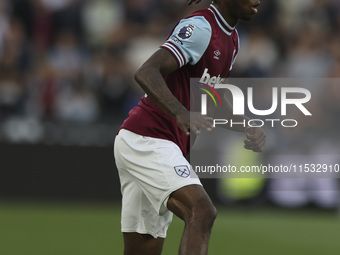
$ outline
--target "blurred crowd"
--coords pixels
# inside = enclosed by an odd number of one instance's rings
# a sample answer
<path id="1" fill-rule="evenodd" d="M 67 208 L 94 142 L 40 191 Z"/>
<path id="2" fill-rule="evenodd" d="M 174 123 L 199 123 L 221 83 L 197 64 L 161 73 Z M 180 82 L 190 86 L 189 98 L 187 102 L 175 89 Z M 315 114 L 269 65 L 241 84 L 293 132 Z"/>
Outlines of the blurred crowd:
<path id="1" fill-rule="evenodd" d="M 0 117 L 2 121 L 12 117 L 32 117 L 39 120 L 91 123 L 100 120 L 119 123 L 143 93 L 133 80 L 133 73 L 143 61 L 163 43 L 167 35 L 176 22 L 196 9 L 208 6 L 211 1 L 206 0 L 193 7 L 186 7 L 186 0 L 4 0 L 0 0 Z M 340 77 L 340 0 L 278 0 L 276 1 L 263 1 L 260 14 L 251 22 L 240 22 L 238 28 L 241 39 L 241 50 L 232 75 L 242 77 Z M 334 87 L 334 93 L 340 94 L 340 90 Z"/>
<path id="2" fill-rule="evenodd" d="M 111 121 L 119 121 L 138 100 L 142 93 L 133 80 L 133 73 L 141 62 L 160 45 L 166 35 L 169 26 L 186 11 L 185 1 L 131 0 L 125 1 L 111 0 L 0 0 L 0 119 L 5 120 L 14 116 L 29 116 L 41 120 L 75 122 L 92 122 L 100 120 Z"/>
<path id="3" fill-rule="evenodd" d="M 188 15 L 195 10 L 209 6 L 212 1 L 206 0 L 189 8 L 184 0 L 0 0 L 0 141 L 4 140 L 14 142 L 39 142 L 88 145 L 111 145 L 114 129 L 112 125 L 118 126 L 132 107 L 136 105 L 143 92 L 132 78 L 139 65 L 159 47 L 178 20 Z M 237 26 L 241 43 L 241 49 L 230 77 L 275 78 L 298 77 L 303 78 L 340 78 L 340 0 L 270 0 L 262 2 L 259 14 L 250 22 L 241 21 Z M 304 123 L 303 128 L 287 129 L 273 133 L 269 131 L 266 158 L 267 162 L 284 161 L 288 159 L 278 157 L 287 153 L 300 154 L 319 155 L 325 163 L 338 163 L 340 135 L 338 131 L 340 124 L 340 84 L 335 80 L 328 83 L 312 85 L 308 88 L 313 94 L 313 103 L 309 106 L 313 114 L 313 121 Z M 332 194 L 319 195 L 319 201 L 326 201 L 325 207 L 332 207 L 336 202 L 336 180 L 331 178 L 330 183 L 320 185 L 320 191 L 329 190 Z M 308 182 L 291 186 L 293 182 L 288 181 L 288 186 L 284 183 L 274 185 L 277 187 L 307 191 L 316 185 Z M 281 202 L 287 204 L 285 199 L 299 196 L 279 192 Z M 305 192 L 301 201 L 309 201 L 313 195 Z M 325 200 L 325 196 L 332 200 Z"/>

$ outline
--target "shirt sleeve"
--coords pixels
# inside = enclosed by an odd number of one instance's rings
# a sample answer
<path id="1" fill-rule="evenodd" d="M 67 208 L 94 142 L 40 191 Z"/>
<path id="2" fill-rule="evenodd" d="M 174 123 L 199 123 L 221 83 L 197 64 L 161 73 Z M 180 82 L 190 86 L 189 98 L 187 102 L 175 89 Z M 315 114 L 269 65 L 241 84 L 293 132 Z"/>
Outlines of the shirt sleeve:
<path id="1" fill-rule="evenodd" d="M 208 21 L 204 17 L 200 16 L 195 16 L 190 18 L 182 20 L 179 22 L 168 39 L 161 47 L 166 49 L 170 51 L 174 56 L 177 60 L 179 68 L 187 64 L 195 65 L 199 61 L 206 50 L 209 44 L 211 37 L 211 27 Z"/>

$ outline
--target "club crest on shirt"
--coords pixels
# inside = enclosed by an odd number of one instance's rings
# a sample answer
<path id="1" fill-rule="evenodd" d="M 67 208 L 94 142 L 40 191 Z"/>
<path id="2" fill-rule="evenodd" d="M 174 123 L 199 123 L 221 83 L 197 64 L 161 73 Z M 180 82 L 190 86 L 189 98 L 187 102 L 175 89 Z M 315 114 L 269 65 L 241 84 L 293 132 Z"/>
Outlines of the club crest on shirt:
<path id="1" fill-rule="evenodd" d="M 182 166 L 176 166 L 174 167 L 175 171 L 177 174 L 178 175 L 181 177 L 186 178 L 189 176 L 190 176 L 190 172 L 188 166 L 184 165 L 180 165 Z"/>
<path id="2" fill-rule="evenodd" d="M 191 24 L 189 24 L 185 26 L 180 29 L 177 35 L 180 38 L 184 40 L 186 40 L 190 38 L 192 36 L 194 28 L 195 28 L 195 26 Z"/>

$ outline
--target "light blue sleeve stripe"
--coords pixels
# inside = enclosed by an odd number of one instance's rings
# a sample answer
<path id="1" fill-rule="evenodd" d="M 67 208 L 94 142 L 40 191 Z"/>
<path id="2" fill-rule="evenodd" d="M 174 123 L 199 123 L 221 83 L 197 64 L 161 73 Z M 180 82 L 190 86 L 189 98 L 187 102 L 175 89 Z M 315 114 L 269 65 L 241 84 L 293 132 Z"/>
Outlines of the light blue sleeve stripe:
<path id="1" fill-rule="evenodd" d="M 208 21 L 204 17 L 200 16 L 197 16 L 182 20 L 181 20 L 174 30 L 171 36 L 169 37 L 168 42 L 175 45 L 179 50 L 184 58 L 184 63 L 188 63 L 194 65 L 199 61 L 206 50 L 209 44 L 211 37 L 211 27 Z"/>

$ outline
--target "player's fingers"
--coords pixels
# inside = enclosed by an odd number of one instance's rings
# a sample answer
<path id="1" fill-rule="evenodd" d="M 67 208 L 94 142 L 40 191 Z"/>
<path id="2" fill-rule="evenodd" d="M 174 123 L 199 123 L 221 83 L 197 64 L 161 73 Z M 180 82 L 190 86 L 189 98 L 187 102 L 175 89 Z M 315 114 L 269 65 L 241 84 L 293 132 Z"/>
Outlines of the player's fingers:
<path id="1" fill-rule="evenodd" d="M 253 141 L 245 140 L 244 140 L 244 148 L 252 150 L 250 149 L 253 149 L 256 145 Z"/>
<path id="2" fill-rule="evenodd" d="M 198 124 L 199 128 L 204 129 L 204 130 L 209 132 L 213 130 L 214 128 L 211 121 L 210 120 L 200 119 L 199 123 Z"/>
<path id="3" fill-rule="evenodd" d="M 192 132 L 197 135 L 200 135 L 202 133 L 200 132 L 198 127 L 194 125 L 191 125 L 190 130 Z"/>
<path id="4" fill-rule="evenodd" d="M 253 144 L 253 142 L 249 140 L 246 140 L 245 138 L 244 143 L 244 144 L 248 146 L 252 146 Z"/>
<path id="5" fill-rule="evenodd" d="M 255 131 L 257 131 L 255 127 L 247 127 L 245 131 L 247 139 L 252 140 L 256 137 L 257 133 L 256 135 L 257 132 Z"/>
<path id="6" fill-rule="evenodd" d="M 245 144 L 244 147 L 244 148 L 248 150 L 257 151 L 258 149 L 256 146 L 250 145 Z"/>
<path id="7" fill-rule="evenodd" d="M 257 140 L 262 139 L 263 136 L 265 136 L 265 134 L 261 128 L 257 127 L 247 127 L 245 131 L 247 139 L 252 140 Z"/>
<path id="8" fill-rule="evenodd" d="M 245 129 L 245 133 L 251 135 L 253 135 L 255 132 L 255 127 L 247 126 Z"/>
<path id="9" fill-rule="evenodd" d="M 248 137 L 245 141 L 246 144 L 251 146 L 252 145 L 256 145 L 260 143 L 264 140 L 265 140 L 265 137 L 267 137 L 263 134 L 262 134 L 258 137 L 250 137 L 250 140 Z"/>
<path id="10" fill-rule="evenodd" d="M 210 117 L 198 115 L 192 115 L 190 121 L 190 126 L 192 127 L 196 127 L 196 128 L 204 130 L 209 132 L 213 130 L 213 119 Z"/>
<path id="11" fill-rule="evenodd" d="M 188 136 L 190 135 L 190 127 L 186 125 L 182 124 L 179 124 L 179 128 Z"/>
<path id="12" fill-rule="evenodd" d="M 210 130 L 209 130 L 209 126 L 208 126 L 204 124 L 199 122 L 194 122 L 196 123 L 191 123 L 190 126 L 191 131 L 195 133 L 196 134 L 200 134 L 200 130 L 199 132 L 200 129 L 207 131 L 212 131 Z"/>
<path id="13" fill-rule="evenodd" d="M 212 123 L 214 119 L 212 117 L 206 116 L 202 115 L 204 116 L 201 116 L 201 118 Z"/>
<path id="14" fill-rule="evenodd" d="M 207 129 L 208 127 L 210 131 L 214 129 L 213 123 L 214 119 L 211 117 L 206 116 L 202 116 L 202 119 L 204 119 L 204 122 L 207 127 Z"/>
<path id="15" fill-rule="evenodd" d="M 248 140 L 254 141 L 257 142 L 261 140 L 265 139 L 266 136 L 264 132 L 259 129 L 257 130 L 259 131 L 253 131 L 253 133 L 246 132 L 246 136 Z"/>
<path id="16" fill-rule="evenodd" d="M 262 131 L 259 135 L 255 136 L 250 140 L 256 142 L 254 143 L 259 143 L 267 138 L 266 137 L 266 136 Z"/>
<path id="17" fill-rule="evenodd" d="M 262 142 L 259 144 L 255 146 L 250 150 L 253 150 L 255 152 L 262 152 L 264 148 L 265 142 L 264 140 L 263 142 Z"/>
<path id="18" fill-rule="evenodd" d="M 200 129 L 204 130 L 208 132 L 211 132 L 214 128 L 211 121 L 207 120 L 204 119 L 199 116 L 197 118 L 193 119 L 190 121 L 190 125 L 191 131 L 197 134 L 200 134 Z"/>
<path id="19" fill-rule="evenodd" d="M 245 138 L 244 143 L 248 148 L 255 148 L 259 143 L 259 141 L 252 140 L 248 140 L 246 139 Z"/>
<path id="20" fill-rule="evenodd" d="M 262 152 L 265 146 L 266 141 L 264 139 L 261 143 L 260 145 L 259 143 L 258 150 L 257 152 Z"/>
<path id="21" fill-rule="evenodd" d="M 208 131 L 212 131 L 212 128 L 209 122 L 204 122 L 196 120 L 192 120 L 188 125 L 184 125 L 184 124 L 179 125 L 179 127 L 186 135 L 190 135 L 190 132 L 195 133 L 193 134 L 199 135 L 201 134 L 200 129 L 202 129 Z"/>

